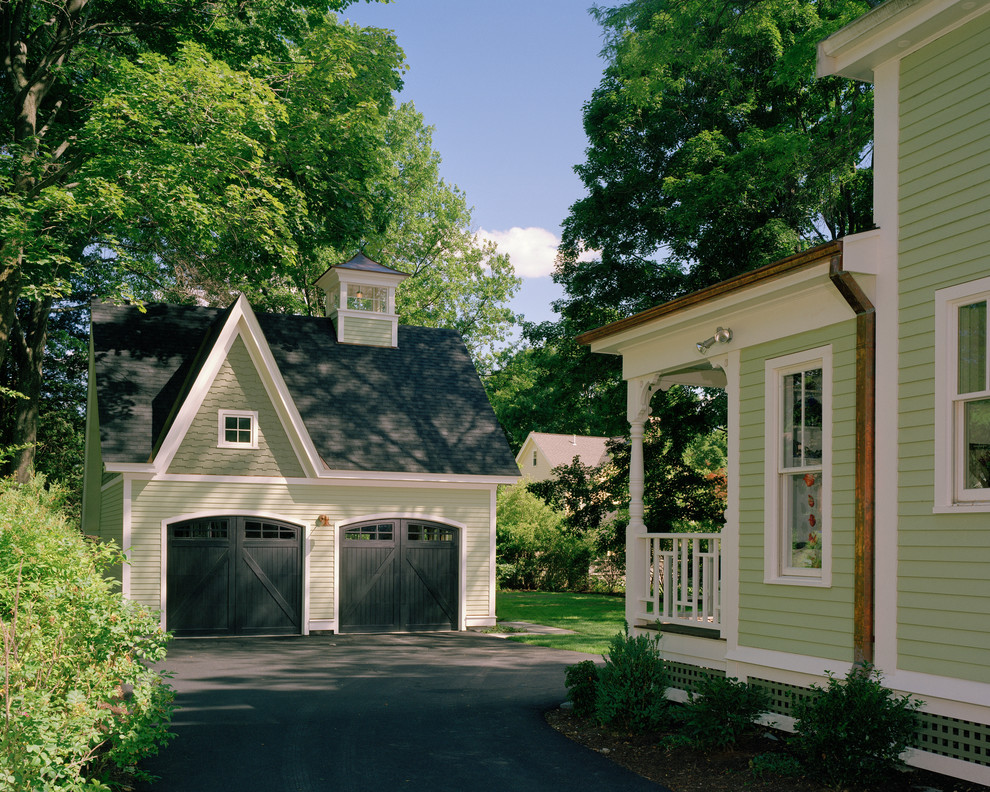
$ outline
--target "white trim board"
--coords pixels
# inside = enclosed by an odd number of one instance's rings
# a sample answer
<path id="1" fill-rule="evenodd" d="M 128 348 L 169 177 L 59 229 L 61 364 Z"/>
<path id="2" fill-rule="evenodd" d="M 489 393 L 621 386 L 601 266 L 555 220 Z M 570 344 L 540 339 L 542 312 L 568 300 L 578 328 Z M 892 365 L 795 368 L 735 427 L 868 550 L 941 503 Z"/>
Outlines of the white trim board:
<path id="1" fill-rule="evenodd" d="M 346 478 L 288 478 L 276 476 L 217 476 L 205 474 L 160 474 L 147 470 L 128 472 L 125 477 L 129 480 L 184 483 L 277 485 L 294 486 L 348 486 L 412 488 L 437 488 L 481 490 L 500 485 L 517 483 L 519 477 L 478 476 L 474 477 L 465 476 L 461 477 L 424 474 L 385 474 L 370 473 Z"/>

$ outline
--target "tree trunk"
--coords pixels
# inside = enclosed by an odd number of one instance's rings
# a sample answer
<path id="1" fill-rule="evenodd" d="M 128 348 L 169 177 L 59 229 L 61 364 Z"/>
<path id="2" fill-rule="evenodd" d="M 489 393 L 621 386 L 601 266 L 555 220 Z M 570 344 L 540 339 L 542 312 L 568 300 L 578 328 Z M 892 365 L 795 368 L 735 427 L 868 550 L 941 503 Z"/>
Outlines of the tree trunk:
<path id="1" fill-rule="evenodd" d="M 17 390 L 28 398 L 14 400 L 15 413 L 11 439 L 13 446 L 18 447 L 12 465 L 15 480 L 25 484 L 34 472 L 43 371 L 43 366 L 49 317 L 52 306 L 52 298 L 31 302 L 30 308 L 23 317 L 16 317 L 11 338 L 11 368 L 14 373 Z"/>
<path id="2" fill-rule="evenodd" d="M 2 367 L 9 351 L 15 318 L 15 310 L 21 290 L 21 272 L 19 256 L 9 249 L 10 245 L 4 242 L 0 247 L 0 367 Z"/>

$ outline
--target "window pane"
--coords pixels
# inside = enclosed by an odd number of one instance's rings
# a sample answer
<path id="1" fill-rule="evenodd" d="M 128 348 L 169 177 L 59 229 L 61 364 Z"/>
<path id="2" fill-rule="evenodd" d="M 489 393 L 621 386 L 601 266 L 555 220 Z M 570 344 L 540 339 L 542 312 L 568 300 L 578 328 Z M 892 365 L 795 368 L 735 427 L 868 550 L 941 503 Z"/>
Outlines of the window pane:
<path id="1" fill-rule="evenodd" d="M 784 404 L 783 427 L 784 454 L 783 467 L 794 467 L 800 465 L 800 397 L 802 375 L 798 373 L 784 376 Z"/>
<path id="2" fill-rule="evenodd" d="M 960 307 L 958 313 L 958 394 L 982 391 L 986 389 L 986 337 L 987 331 L 986 300 Z"/>
<path id="3" fill-rule="evenodd" d="M 783 467 L 788 468 L 820 465 L 822 457 L 822 369 L 814 369 L 787 375 L 783 378 L 784 394 L 783 434 L 784 450 Z"/>
<path id="4" fill-rule="evenodd" d="M 809 472 L 802 474 L 788 474 L 783 477 L 784 500 L 782 512 L 790 545 L 789 556 L 785 556 L 787 565 L 792 568 L 820 569 L 822 562 L 822 532 L 824 527 L 821 518 L 821 488 L 822 476 L 821 472 Z"/>
<path id="5" fill-rule="evenodd" d="M 990 399 L 965 403 L 965 489 L 980 489 L 990 487 Z"/>
<path id="6" fill-rule="evenodd" d="M 348 284 L 347 309 L 380 312 L 387 312 L 387 288 L 356 284 Z"/>
<path id="7" fill-rule="evenodd" d="M 804 400 L 804 423 L 802 431 L 803 439 L 805 464 L 820 464 L 822 457 L 822 382 L 823 378 L 821 368 L 804 372 L 805 381 Z"/>

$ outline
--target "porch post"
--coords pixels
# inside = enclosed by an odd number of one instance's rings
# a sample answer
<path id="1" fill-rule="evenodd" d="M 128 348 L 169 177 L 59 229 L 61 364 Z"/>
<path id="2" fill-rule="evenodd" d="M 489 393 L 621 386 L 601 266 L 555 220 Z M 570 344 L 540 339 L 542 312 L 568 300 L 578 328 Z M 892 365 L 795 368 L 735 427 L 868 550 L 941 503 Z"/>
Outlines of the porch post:
<path id="1" fill-rule="evenodd" d="M 640 556 L 644 547 L 638 539 L 645 531 L 643 494 L 645 486 L 645 476 L 643 454 L 643 440 L 646 422 L 650 412 L 650 402 L 660 376 L 656 375 L 651 377 L 629 380 L 627 384 L 627 417 L 630 429 L 629 523 L 626 530 L 626 580 L 625 617 L 630 628 L 634 625 L 638 614 L 642 609 L 642 598 L 647 596 L 647 580 L 648 562 Z"/>

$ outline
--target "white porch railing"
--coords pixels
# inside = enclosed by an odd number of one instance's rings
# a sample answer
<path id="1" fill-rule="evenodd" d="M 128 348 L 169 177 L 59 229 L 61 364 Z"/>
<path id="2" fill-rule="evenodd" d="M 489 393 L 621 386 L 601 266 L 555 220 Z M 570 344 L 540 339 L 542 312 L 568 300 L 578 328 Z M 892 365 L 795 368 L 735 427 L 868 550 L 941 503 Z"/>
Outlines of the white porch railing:
<path id="1" fill-rule="evenodd" d="M 640 535 L 637 562 L 647 564 L 645 579 L 646 590 L 640 598 L 641 607 L 638 618 L 650 623 L 656 622 L 687 625 L 695 627 L 716 630 L 720 629 L 720 591 L 721 535 L 717 533 L 653 533 Z"/>

